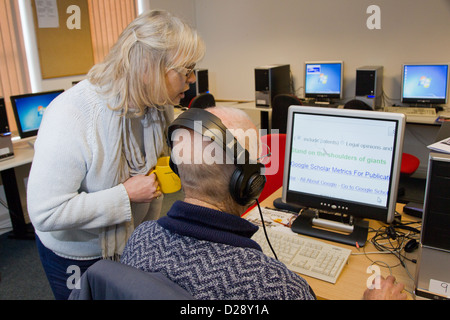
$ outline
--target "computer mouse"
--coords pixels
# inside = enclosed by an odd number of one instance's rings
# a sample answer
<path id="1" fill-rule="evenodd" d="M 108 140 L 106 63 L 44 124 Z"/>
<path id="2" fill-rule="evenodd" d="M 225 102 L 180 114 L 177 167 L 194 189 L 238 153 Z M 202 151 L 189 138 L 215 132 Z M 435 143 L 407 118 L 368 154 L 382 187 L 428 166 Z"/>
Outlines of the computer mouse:
<path id="1" fill-rule="evenodd" d="M 417 249 L 419 245 L 417 240 L 413 239 L 410 239 L 406 244 L 404 248 L 405 252 L 410 253 Z"/>

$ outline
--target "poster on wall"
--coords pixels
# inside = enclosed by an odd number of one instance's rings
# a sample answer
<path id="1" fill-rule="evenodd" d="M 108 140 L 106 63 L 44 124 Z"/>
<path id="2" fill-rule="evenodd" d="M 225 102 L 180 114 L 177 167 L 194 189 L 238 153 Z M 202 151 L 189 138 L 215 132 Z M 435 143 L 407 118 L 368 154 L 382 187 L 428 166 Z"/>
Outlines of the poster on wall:
<path id="1" fill-rule="evenodd" d="M 32 5 L 33 13 L 42 78 L 45 79 L 86 74 L 94 63 L 88 5 L 87 0 L 33 0 Z"/>

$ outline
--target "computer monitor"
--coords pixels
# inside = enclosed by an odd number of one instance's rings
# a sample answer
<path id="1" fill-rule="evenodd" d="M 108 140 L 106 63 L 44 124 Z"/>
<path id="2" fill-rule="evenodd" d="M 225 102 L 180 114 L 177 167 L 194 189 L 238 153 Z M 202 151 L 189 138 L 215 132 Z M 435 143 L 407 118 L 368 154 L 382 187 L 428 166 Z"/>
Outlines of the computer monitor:
<path id="1" fill-rule="evenodd" d="M 306 207 L 292 225 L 292 231 L 348 244 L 363 246 L 367 239 L 368 218 L 391 223 L 394 218 L 401 161 L 405 123 L 404 114 L 349 109 L 327 108 L 304 106 L 290 106 L 288 113 L 282 200 L 285 204 Z M 336 232 L 322 228 L 340 230 Z"/>
<path id="2" fill-rule="evenodd" d="M 402 67 L 402 83 L 401 87 L 402 91 L 401 96 L 401 100 L 403 103 L 410 104 L 423 105 L 446 104 L 448 95 L 448 83 L 449 75 L 448 64 L 404 64 Z"/>
<path id="3" fill-rule="evenodd" d="M 56 91 L 51 91 L 27 94 L 17 95 L 10 97 L 13 110 L 20 138 L 26 138 L 36 136 L 41 123 L 44 112 L 51 101 L 65 90 L 54 90 Z"/>
<path id="4" fill-rule="evenodd" d="M 332 99 L 342 99 L 343 83 L 343 61 L 313 61 L 311 62 L 305 62 L 305 98 L 315 98 L 318 102 L 323 101 L 329 101 Z"/>

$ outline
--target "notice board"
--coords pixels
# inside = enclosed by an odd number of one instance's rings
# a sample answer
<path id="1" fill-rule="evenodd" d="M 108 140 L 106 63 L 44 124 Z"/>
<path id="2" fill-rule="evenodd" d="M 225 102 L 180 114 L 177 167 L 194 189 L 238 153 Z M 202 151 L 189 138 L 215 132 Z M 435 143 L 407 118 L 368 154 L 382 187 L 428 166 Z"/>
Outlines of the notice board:
<path id="1" fill-rule="evenodd" d="M 41 71 L 43 79 L 86 74 L 94 63 L 91 34 L 88 5 L 87 0 L 31 0 L 32 4 Z"/>

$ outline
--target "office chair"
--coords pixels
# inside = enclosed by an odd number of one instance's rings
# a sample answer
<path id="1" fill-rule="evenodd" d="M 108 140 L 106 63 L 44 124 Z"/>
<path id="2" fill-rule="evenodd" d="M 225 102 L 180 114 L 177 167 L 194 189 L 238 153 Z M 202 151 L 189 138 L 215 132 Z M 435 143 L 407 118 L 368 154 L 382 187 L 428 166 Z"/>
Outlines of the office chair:
<path id="1" fill-rule="evenodd" d="M 100 260 L 87 269 L 80 279 L 80 289 L 73 289 L 71 294 L 68 300 L 192 300 L 195 298 L 187 292 L 187 291 L 171 281 L 162 274 L 157 272 L 151 273 L 117 262 L 109 260 Z"/>
<path id="2" fill-rule="evenodd" d="M 188 108 L 199 108 L 204 109 L 208 107 L 212 107 L 215 106 L 215 99 L 213 95 L 209 93 L 203 93 L 194 97 L 189 104 Z"/>
<path id="3" fill-rule="evenodd" d="M 261 137 L 264 150 L 264 145 L 268 146 L 271 153 L 270 160 L 270 167 L 278 167 L 276 174 L 266 175 L 266 183 L 264 188 L 259 198 L 259 201 L 262 201 L 272 194 L 274 192 L 280 188 L 283 184 L 284 162 L 285 156 L 286 134 L 269 134 Z M 272 151 L 276 148 L 273 148 L 272 143 L 278 143 L 278 154 L 276 154 Z M 262 153 L 264 156 L 265 152 Z"/>
<path id="4" fill-rule="evenodd" d="M 349 101 L 344 105 L 344 109 L 350 109 L 367 110 L 372 110 L 372 109 L 369 105 L 362 101 L 360 100 L 354 99 Z"/>
<path id="5" fill-rule="evenodd" d="M 403 153 L 402 155 L 401 170 L 400 170 L 402 175 L 409 176 L 413 174 L 418 168 L 420 164 L 420 160 L 415 156 L 408 153 Z"/>
<path id="6" fill-rule="evenodd" d="M 406 202 L 400 199 L 406 195 L 406 188 L 400 184 L 404 184 L 405 180 L 411 176 L 418 168 L 420 165 L 420 160 L 415 156 L 411 154 L 407 153 L 402 153 L 402 158 L 400 172 L 400 183 L 397 194 L 397 201 L 400 202 Z"/>
<path id="7" fill-rule="evenodd" d="M 271 153 L 270 157 L 270 161 L 267 165 L 267 171 L 271 171 L 270 168 L 279 168 L 274 174 L 266 175 L 266 182 L 264 188 L 259 197 L 258 200 L 260 203 L 264 200 L 271 195 L 283 185 L 284 161 L 285 156 L 286 134 L 267 134 L 269 135 L 262 136 L 261 139 L 263 149 L 261 154 L 264 155 Z M 275 153 L 276 148 L 272 147 L 272 142 L 278 143 L 278 152 Z M 256 204 L 249 208 L 246 212 L 248 212 L 256 206 Z M 261 163 L 265 163 L 263 158 Z"/>
<path id="8" fill-rule="evenodd" d="M 287 119 L 288 109 L 291 105 L 303 105 L 299 98 L 291 94 L 277 94 L 274 98 L 272 102 L 272 129 L 278 129 L 280 133 L 285 134 L 286 132 Z"/>

